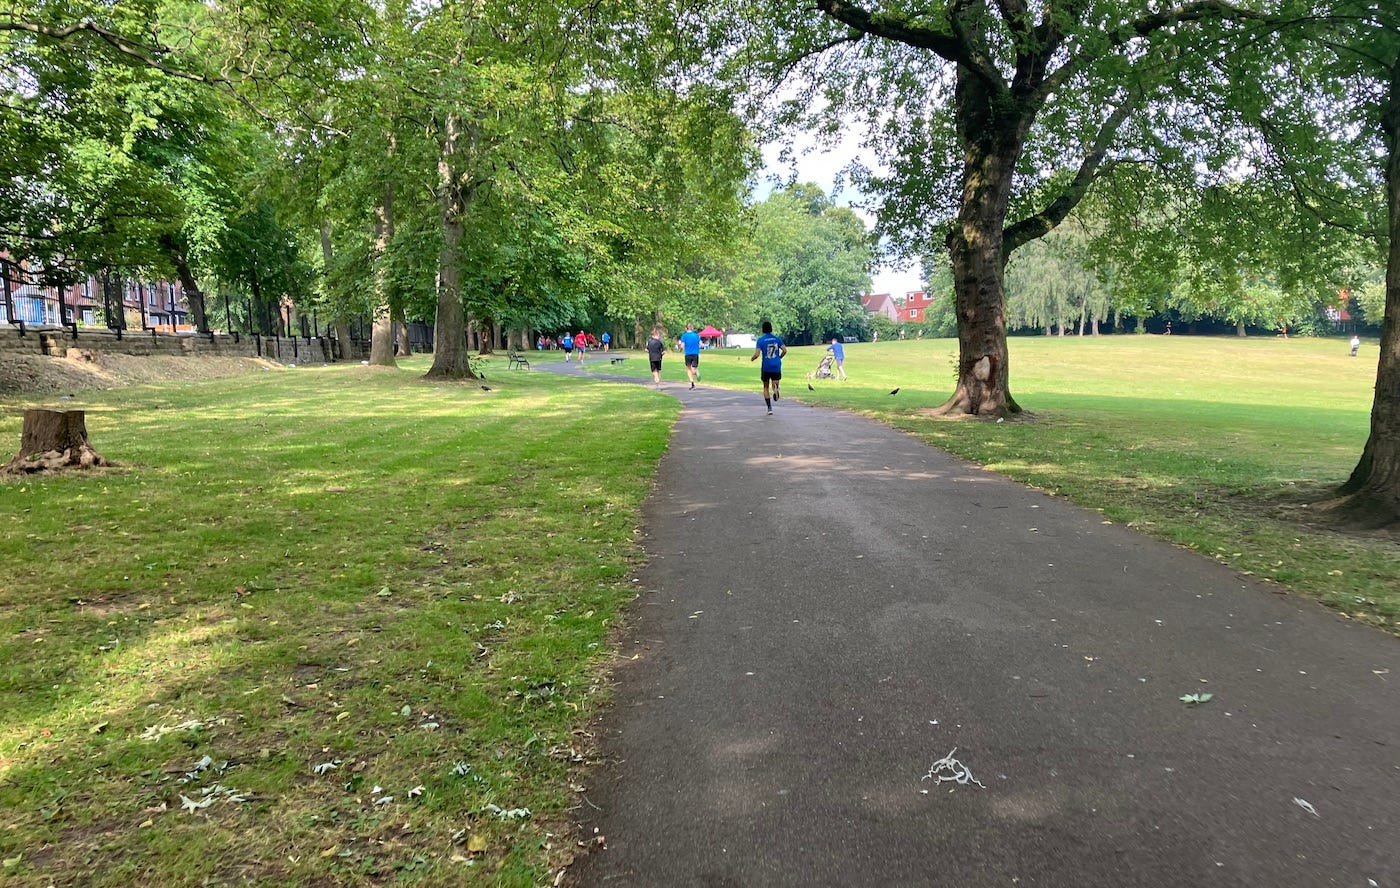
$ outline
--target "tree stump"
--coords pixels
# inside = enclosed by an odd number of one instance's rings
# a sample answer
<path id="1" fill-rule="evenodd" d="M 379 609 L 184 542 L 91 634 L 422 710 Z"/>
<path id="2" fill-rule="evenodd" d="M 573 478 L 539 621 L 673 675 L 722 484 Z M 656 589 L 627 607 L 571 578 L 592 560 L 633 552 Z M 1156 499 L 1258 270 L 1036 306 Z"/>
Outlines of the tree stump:
<path id="1" fill-rule="evenodd" d="M 0 472 L 4 474 L 25 474 L 73 468 L 88 468 L 108 465 L 107 461 L 90 446 L 85 426 L 85 412 L 80 410 L 69 411 L 40 409 L 25 409 L 20 452 Z"/>

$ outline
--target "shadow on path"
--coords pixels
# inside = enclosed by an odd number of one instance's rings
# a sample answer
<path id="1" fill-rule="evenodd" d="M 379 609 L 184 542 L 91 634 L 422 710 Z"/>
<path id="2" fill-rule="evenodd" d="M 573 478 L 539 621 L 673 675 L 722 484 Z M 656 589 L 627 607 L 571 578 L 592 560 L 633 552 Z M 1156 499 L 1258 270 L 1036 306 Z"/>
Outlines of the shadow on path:
<path id="1" fill-rule="evenodd" d="M 1148 539 L 856 416 L 782 401 L 767 418 L 760 394 L 665 385 L 686 404 L 644 515 L 648 561 L 615 674 L 616 699 L 600 725 L 603 757 L 579 813 L 585 833 L 606 842 L 570 867 L 567 884 L 589 886 L 1037 885 L 1042 886 L 1400 886 L 1400 648 L 1393 637 L 1346 621 L 1187 551 Z M 969 774 L 982 785 L 939 782 L 937 777 Z M 925 774 L 951 751 L 953 760 L 929 780 Z M 1214 698 L 1195 706 L 1178 699 L 1199 692 Z"/>

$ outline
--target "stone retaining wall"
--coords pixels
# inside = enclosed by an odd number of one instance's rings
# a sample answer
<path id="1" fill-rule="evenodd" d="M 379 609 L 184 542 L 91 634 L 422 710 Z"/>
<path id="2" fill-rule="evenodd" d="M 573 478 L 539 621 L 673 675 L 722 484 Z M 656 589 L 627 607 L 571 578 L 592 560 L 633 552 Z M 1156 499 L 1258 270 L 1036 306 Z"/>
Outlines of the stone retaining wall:
<path id="1" fill-rule="evenodd" d="M 291 339 L 285 338 L 218 334 L 213 337 L 206 336 L 124 331 L 120 336 L 114 331 L 78 327 L 76 339 L 70 327 L 26 327 L 22 337 L 18 327 L 0 326 L 0 357 L 9 354 L 45 355 L 60 358 L 70 356 L 70 351 L 131 355 L 261 357 L 289 364 L 322 364 L 331 362 L 332 341 L 320 337 Z"/>

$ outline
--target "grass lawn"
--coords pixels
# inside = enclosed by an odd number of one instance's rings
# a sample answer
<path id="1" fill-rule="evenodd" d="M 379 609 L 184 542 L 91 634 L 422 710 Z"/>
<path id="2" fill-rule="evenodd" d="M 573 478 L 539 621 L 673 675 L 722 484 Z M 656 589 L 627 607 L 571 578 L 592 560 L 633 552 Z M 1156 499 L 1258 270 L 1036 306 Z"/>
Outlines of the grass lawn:
<path id="1" fill-rule="evenodd" d="M 265 372 L 224 380 L 83 394 L 64 405 L 85 408 L 93 445 L 119 469 L 0 483 L 0 881 L 22 885 L 340 885 L 401 883 L 530 885 L 548 883 L 573 846 L 566 810 L 586 739 L 581 735 L 601 700 L 596 681 L 619 607 L 630 600 L 637 514 L 679 405 L 653 391 L 505 370 L 503 355 L 488 384 L 424 384 L 425 357 L 396 372 L 352 366 Z M 17 449 L 21 416 L 0 411 L 0 439 Z"/>
<path id="2" fill-rule="evenodd" d="M 846 345 L 848 382 L 803 379 L 817 367 L 825 347 L 791 348 L 784 363 L 783 398 L 863 412 L 1001 473 L 1102 511 L 1107 517 L 1199 551 L 1287 589 L 1314 597 L 1350 616 L 1400 632 L 1400 544 L 1395 535 L 1337 533 L 1311 504 L 1327 500 L 1355 466 L 1366 440 L 1376 368 L 1376 343 L 1364 342 L 1360 358 L 1350 358 L 1345 339 L 1125 336 L 1011 339 L 1012 392 L 1032 417 L 1000 423 L 941 420 L 928 415 L 953 389 L 956 343 L 948 339 Z M 751 390 L 757 403 L 761 390 L 751 350 L 704 351 L 700 364 L 703 383 Z M 646 375 L 646 360 L 639 356 L 619 366 L 595 365 L 595 371 Z M 680 355 L 670 352 L 663 364 L 666 381 L 685 380 Z"/>
<path id="3" fill-rule="evenodd" d="M 0 878 L 18 885 L 191 885 L 548 884 L 573 848 L 568 812 L 590 721 L 603 699 L 597 681 L 637 558 L 636 517 L 679 404 L 652 391 L 492 367 L 488 385 L 422 383 L 425 357 L 397 372 L 342 365 L 82 395 L 64 404 L 87 409 L 93 443 L 118 469 L 0 483 Z M 1375 359 L 1349 359 L 1341 341 L 1130 337 L 1012 340 L 1013 390 L 1034 418 L 1001 423 L 935 420 L 926 413 L 951 391 L 954 345 L 946 340 L 849 346 L 847 383 L 801 379 L 820 359 L 819 347 L 791 350 L 784 397 L 864 412 L 984 464 L 1271 580 L 1394 631 L 1400 623 L 1400 548 L 1393 536 L 1335 533 L 1306 506 L 1348 475 L 1365 440 Z M 757 366 L 742 352 L 705 352 L 702 379 L 759 395 Z M 592 356 L 595 371 L 646 376 L 645 356 L 633 350 L 620 366 Z M 20 415 L 0 411 L 0 440 L 17 446 Z M 678 355 L 667 356 L 665 379 L 685 379 Z"/>

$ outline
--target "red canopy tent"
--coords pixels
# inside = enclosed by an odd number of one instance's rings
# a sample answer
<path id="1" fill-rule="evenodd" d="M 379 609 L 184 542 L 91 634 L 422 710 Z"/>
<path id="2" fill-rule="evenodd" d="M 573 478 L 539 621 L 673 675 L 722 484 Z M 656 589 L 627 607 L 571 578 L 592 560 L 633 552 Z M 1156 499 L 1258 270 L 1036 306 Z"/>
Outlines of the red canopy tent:
<path id="1" fill-rule="evenodd" d="M 702 339 L 707 339 L 720 340 L 714 344 L 721 346 L 724 332 L 710 325 L 708 325 L 698 333 Z"/>

